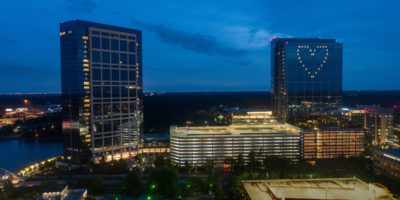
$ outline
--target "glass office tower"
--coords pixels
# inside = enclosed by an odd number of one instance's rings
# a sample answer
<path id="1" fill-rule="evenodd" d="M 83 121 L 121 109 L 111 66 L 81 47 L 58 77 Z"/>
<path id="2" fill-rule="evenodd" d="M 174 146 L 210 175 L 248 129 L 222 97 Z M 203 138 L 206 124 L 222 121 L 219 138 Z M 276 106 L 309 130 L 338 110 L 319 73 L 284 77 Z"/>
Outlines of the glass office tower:
<path id="1" fill-rule="evenodd" d="M 273 109 L 273 113 L 281 122 L 285 122 L 289 117 L 309 113 L 325 113 L 338 108 L 342 102 L 342 42 L 337 42 L 333 39 L 306 38 L 302 39 L 296 38 L 277 38 L 272 40 L 271 45 L 271 88 Z"/>
<path id="2" fill-rule="evenodd" d="M 64 146 L 64 154 L 67 158 L 75 163 L 81 163 L 91 159 L 97 161 L 103 158 L 107 160 L 113 159 L 128 158 L 137 146 L 142 130 L 142 103 L 142 31 L 78 20 L 65 22 L 60 23 L 61 68 L 62 76 L 63 120 L 63 133 L 65 137 Z"/>

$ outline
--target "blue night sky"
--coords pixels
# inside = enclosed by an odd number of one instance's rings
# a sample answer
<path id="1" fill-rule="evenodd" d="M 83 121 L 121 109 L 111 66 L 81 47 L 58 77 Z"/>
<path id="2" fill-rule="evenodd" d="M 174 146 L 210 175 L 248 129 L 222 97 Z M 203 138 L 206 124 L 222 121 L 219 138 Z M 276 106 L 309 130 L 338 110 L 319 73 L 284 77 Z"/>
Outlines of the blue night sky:
<path id="1" fill-rule="evenodd" d="M 400 1 L 267 1 L 240 1 L 211 0 L 189 1 L 138 0 L 112 1 L 74 0 L 26 1 L 17 0 L 2 2 L 0 16 L 0 93 L 27 92 L 60 92 L 61 84 L 60 77 L 59 22 L 79 19 L 143 30 L 143 57 L 144 91 L 227 91 L 270 90 L 270 48 L 269 39 L 273 37 L 311 37 L 334 38 L 344 43 L 344 90 L 389 90 L 400 89 L 399 73 L 400 33 Z"/>

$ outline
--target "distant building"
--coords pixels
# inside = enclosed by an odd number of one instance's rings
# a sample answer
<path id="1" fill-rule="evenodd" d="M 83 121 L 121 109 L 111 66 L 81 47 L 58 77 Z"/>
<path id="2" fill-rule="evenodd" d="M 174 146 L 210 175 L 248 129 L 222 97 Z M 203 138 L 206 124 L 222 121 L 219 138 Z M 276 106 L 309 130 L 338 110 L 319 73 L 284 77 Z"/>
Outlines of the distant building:
<path id="1" fill-rule="evenodd" d="M 383 185 L 376 183 L 366 183 L 356 178 L 328 178 L 324 179 L 288 179 L 266 180 L 242 180 L 242 187 L 243 199 L 248 200 L 273 200 L 296 199 L 319 200 L 325 199 L 328 200 L 343 200 L 347 199 L 370 200 L 393 200 L 395 199 L 388 189 Z"/>
<path id="2" fill-rule="evenodd" d="M 375 154 L 373 158 L 374 164 L 374 173 L 377 174 L 381 174 L 396 180 L 400 181 L 400 149 L 376 149 L 375 148 L 374 153 Z"/>
<path id="3" fill-rule="evenodd" d="M 353 129 L 331 128 L 319 129 L 303 129 L 303 151 L 304 159 L 307 160 L 328 159 L 342 157 L 348 158 L 349 157 L 354 157 L 361 156 L 365 149 L 364 145 L 364 141 L 365 129 Z"/>
<path id="4" fill-rule="evenodd" d="M 195 165 L 201 166 L 209 159 L 213 160 L 218 164 L 222 164 L 226 157 L 237 157 L 240 153 L 246 161 L 248 154 L 252 151 L 262 156 L 274 156 L 286 158 L 296 162 L 302 157 L 301 152 L 301 132 L 299 128 L 286 124 L 280 124 L 272 116 L 270 111 L 246 111 L 245 113 L 235 114 L 232 117 L 232 124 L 229 126 L 214 126 L 192 127 L 180 127 L 172 126 L 170 130 L 170 145 L 171 159 L 173 163 L 183 166 L 186 162 Z"/>
<path id="5" fill-rule="evenodd" d="M 142 32 L 137 30 L 77 20 L 60 23 L 61 71 L 63 107 L 63 132 L 65 136 L 64 145 L 64 155 L 75 163 L 84 162 L 88 159 L 98 160 L 104 157 L 106 160 L 124 158 L 129 157 L 131 152 L 137 147 L 140 136 L 143 130 L 142 125 L 142 100 Z"/>
<path id="6" fill-rule="evenodd" d="M 385 108 L 374 106 L 368 106 L 365 108 L 366 118 L 367 122 L 366 123 L 368 132 L 372 136 L 373 140 L 373 144 L 376 145 L 382 144 L 388 142 L 391 137 L 392 127 L 393 116 L 393 112 L 392 108 Z"/>
<path id="7" fill-rule="evenodd" d="M 365 108 L 363 107 L 357 107 L 353 108 L 342 108 L 342 112 L 341 114 L 343 118 L 355 123 L 357 125 L 365 129 L 367 128 L 367 124 Z"/>
<path id="8" fill-rule="evenodd" d="M 367 134 L 372 138 L 372 145 L 378 145 L 382 144 L 387 143 L 391 145 L 397 146 L 399 142 L 399 139 L 396 134 L 393 134 L 394 112 L 393 108 L 388 108 L 372 105 L 365 106 L 359 106 L 355 108 L 342 108 L 342 114 L 344 118 L 346 118 L 364 128 L 367 130 Z"/>
<path id="9" fill-rule="evenodd" d="M 397 139 L 397 143 L 399 146 L 400 148 L 400 106 L 394 105 L 396 106 L 393 106 L 393 137 Z"/>
<path id="10" fill-rule="evenodd" d="M 308 113 L 328 113 L 340 107 L 342 103 L 342 63 L 343 51 L 341 42 L 337 42 L 333 39 L 305 38 L 276 38 L 271 41 L 271 86 L 273 113 L 281 122 L 285 122 L 288 118 L 302 116 Z"/>

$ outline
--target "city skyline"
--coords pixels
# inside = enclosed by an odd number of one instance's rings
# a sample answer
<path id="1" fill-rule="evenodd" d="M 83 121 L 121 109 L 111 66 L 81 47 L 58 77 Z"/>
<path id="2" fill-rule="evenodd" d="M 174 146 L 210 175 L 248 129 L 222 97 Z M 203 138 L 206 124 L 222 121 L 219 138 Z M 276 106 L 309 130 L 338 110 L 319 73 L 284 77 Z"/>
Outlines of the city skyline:
<path id="1" fill-rule="evenodd" d="M 20 3 L 7 2 L 4 6 L 4 18 L 17 19 L 0 21 L 1 27 L 16 27 L 11 29 L 5 29 L 0 35 L 0 39 L 7 48 L 2 48 L 0 56 L 1 79 L 0 93 L 29 92 L 42 92 L 61 93 L 61 84 L 59 60 L 58 27 L 59 22 L 74 19 L 79 19 L 143 30 L 144 48 L 144 92 L 156 91 L 250 91 L 270 90 L 270 39 L 274 37 L 319 37 L 336 39 L 343 42 L 343 90 L 393 90 L 400 89 L 397 84 L 396 73 L 400 62 L 396 59 L 396 47 L 400 44 L 396 36 L 400 31 L 396 21 L 398 2 L 388 2 L 384 5 L 374 1 L 368 3 L 348 2 L 341 1 L 332 3 L 319 2 L 315 1 L 289 4 L 274 2 L 254 2 L 231 5 L 226 2 L 168 3 L 159 2 L 155 7 L 153 3 L 143 2 L 128 2 L 101 4 L 90 0 L 80 1 L 69 0 L 56 2 L 47 1 L 47 7 L 28 2 Z M 15 10 L 23 12 L 25 17 L 21 18 Z"/>

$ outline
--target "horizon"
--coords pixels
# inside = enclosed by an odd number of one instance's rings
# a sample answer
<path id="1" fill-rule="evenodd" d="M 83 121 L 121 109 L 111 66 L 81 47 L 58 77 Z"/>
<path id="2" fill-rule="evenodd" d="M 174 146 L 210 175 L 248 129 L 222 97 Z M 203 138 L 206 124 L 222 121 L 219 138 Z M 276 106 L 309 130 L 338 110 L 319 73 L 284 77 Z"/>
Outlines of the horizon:
<path id="1" fill-rule="evenodd" d="M 145 94 L 154 93 L 223 93 L 234 92 L 232 93 L 239 92 L 266 92 L 270 93 L 272 91 L 268 90 L 231 90 L 233 91 L 226 90 L 224 90 L 219 91 L 146 91 L 142 92 Z M 0 95 L 60 95 L 63 93 L 59 92 L 42 92 L 24 93 L 17 92 L 13 93 L 0 93 Z M 400 89 L 392 90 L 371 90 L 365 89 L 367 90 L 343 90 L 343 92 L 400 92 Z"/>

